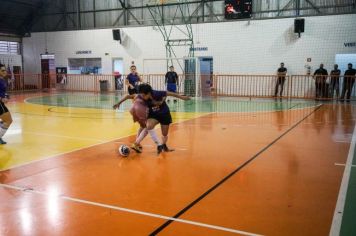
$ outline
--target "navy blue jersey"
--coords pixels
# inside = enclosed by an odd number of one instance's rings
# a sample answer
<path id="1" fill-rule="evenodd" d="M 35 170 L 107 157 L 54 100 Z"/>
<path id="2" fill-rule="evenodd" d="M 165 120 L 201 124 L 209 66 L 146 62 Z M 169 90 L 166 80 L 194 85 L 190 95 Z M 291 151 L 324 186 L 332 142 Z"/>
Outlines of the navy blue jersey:
<path id="1" fill-rule="evenodd" d="M 5 79 L 1 78 L 0 79 L 0 98 L 5 98 L 6 96 L 7 83 Z"/>
<path id="2" fill-rule="evenodd" d="M 157 102 L 161 102 L 167 96 L 167 92 L 165 91 L 158 91 L 154 90 L 151 92 L 152 100 L 148 100 L 147 102 L 148 108 L 149 106 L 150 113 L 161 113 L 159 114 L 170 113 L 169 108 L 165 101 L 160 105 L 159 106 L 155 105 L 154 104 L 155 100 Z"/>
<path id="3" fill-rule="evenodd" d="M 356 74 L 356 70 L 352 68 L 353 69 L 350 69 L 346 70 L 344 76 L 355 76 Z"/>
<path id="4" fill-rule="evenodd" d="M 171 83 L 178 84 L 178 77 L 177 73 L 173 71 L 170 71 L 166 73 L 165 78 L 165 83 Z"/>
<path id="5" fill-rule="evenodd" d="M 130 73 L 131 74 L 127 75 L 126 79 L 130 82 L 128 83 L 134 86 L 136 86 L 138 84 L 139 80 L 139 76 L 135 73 L 136 74 Z"/>

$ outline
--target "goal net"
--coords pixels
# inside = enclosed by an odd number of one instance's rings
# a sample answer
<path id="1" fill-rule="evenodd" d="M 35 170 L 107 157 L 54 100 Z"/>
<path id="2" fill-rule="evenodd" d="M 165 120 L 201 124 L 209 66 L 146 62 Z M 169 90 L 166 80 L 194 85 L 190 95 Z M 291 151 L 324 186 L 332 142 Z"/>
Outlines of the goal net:
<path id="1" fill-rule="evenodd" d="M 184 57 L 182 58 L 159 58 L 143 59 L 143 71 L 145 82 L 151 84 L 154 89 L 159 90 L 166 90 L 165 75 L 170 70 L 170 66 L 174 66 L 174 71 L 179 75 L 178 83 L 178 93 L 183 94 L 194 97 L 200 97 L 210 95 L 210 94 L 203 91 L 210 89 L 211 79 L 211 75 L 206 75 L 201 73 L 201 63 L 198 57 Z"/>

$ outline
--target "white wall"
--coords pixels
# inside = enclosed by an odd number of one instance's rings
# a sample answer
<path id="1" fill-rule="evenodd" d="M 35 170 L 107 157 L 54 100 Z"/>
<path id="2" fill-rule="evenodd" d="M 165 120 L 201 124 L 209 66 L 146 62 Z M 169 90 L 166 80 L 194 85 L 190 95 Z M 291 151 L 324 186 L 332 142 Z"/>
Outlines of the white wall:
<path id="1" fill-rule="evenodd" d="M 329 71 L 335 60 L 335 54 L 356 53 L 356 47 L 345 47 L 344 42 L 356 42 L 356 14 L 343 15 L 312 17 L 305 18 L 305 31 L 300 38 L 293 32 L 294 18 L 248 21 L 239 21 L 193 25 L 196 47 L 208 47 L 208 52 L 196 52 L 196 56 L 214 56 L 214 72 L 218 73 L 251 74 L 274 74 L 281 61 L 285 62 L 289 74 L 305 74 L 306 58 L 312 58 L 311 66 L 314 71 L 322 61 Z M 42 33 L 33 33 L 31 38 L 23 38 L 24 50 L 24 67 L 26 73 L 40 73 L 40 62 L 39 55 L 45 52 L 46 44 L 48 52 L 56 54 L 56 66 L 67 66 L 67 58 L 94 57 L 102 57 L 103 73 L 108 74 L 112 73 L 112 58 L 123 58 L 126 73 L 132 60 L 138 67 L 138 71 L 142 70 L 142 62 L 144 58 L 165 58 L 165 52 L 164 43 L 160 32 L 150 27 L 139 27 L 122 29 L 127 37 L 121 45 L 112 39 L 112 29 Z M 76 55 L 75 52 L 81 50 L 92 50 L 92 55 Z M 178 57 L 185 56 L 186 49 L 182 48 L 178 51 Z M 106 57 L 105 53 L 110 53 Z"/>

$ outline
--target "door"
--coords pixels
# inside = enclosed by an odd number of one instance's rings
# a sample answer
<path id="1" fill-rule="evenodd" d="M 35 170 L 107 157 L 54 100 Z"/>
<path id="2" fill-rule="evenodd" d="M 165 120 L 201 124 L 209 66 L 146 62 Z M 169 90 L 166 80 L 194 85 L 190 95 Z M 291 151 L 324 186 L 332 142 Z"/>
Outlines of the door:
<path id="1" fill-rule="evenodd" d="M 213 58 L 211 57 L 201 57 L 199 58 L 200 64 L 200 70 L 202 97 L 212 96 L 211 95 L 212 76 L 213 74 Z"/>
<path id="2" fill-rule="evenodd" d="M 49 71 L 49 59 L 41 59 L 41 75 L 42 89 L 49 88 L 50 84 Z"/>
<path id="3" fill-rule="evenodd" d="M 118 90 L 123 90 L 124 88 L 123 73 L 124 72 L 123 59 L 119 58 L 113 58 L 113 73 L 115 80 L 115 89 Z"/>

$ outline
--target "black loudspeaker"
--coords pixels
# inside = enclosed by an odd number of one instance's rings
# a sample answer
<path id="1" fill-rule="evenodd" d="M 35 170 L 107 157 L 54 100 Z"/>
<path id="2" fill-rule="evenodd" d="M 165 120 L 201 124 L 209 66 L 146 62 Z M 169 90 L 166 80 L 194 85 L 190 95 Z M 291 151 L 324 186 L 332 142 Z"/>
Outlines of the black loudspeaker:
<path id="1" fill-rule="evenodd" d="M 121 42 L 121 38 L 120 29 L 113 29 L 113 39 Z"/>
<path id="2" fill-rule="evenodd" d="M 294 32 L 297 33 L 303 33 L 304 31 L 305 19 L 303 18 L 299 19 L 295 19 L 294 24 Z"/>

